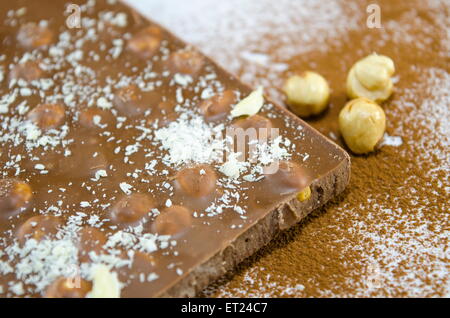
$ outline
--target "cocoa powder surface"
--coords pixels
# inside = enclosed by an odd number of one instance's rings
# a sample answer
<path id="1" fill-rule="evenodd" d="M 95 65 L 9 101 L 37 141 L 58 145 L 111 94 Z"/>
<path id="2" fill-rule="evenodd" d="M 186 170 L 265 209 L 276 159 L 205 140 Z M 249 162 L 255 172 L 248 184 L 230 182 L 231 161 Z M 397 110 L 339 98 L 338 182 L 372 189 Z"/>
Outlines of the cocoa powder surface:
<path id="1" fill-rule="evenodd" d="M 345 148 L 338 129 L 337 116 L 346 102 L 345 81 L 348 71 L 357 60 L 373 52 L 387 55 L 396 62 L 396 89 L 393 97 L 382 105 L 387 115 L 387 134 L 384 147 L 367 156 L 352 156 L 352 180 L 345 192 L 297 226 L 281 235 L 258 253 L 240 265 L 237 270 L 204 291 L 205 296 L 226 297 L 405 297 L 411 296 L 432 297 L 449 296 L 450 288 L 449 274 L 450 122 L 450 3 L 446 1 L 376 1 L 381 9 L 381 29 L 370 29 L 366 26 L 368 1 L 251 1 L 152 0 L 135 2 L 139 9 L 200 48 L 247 83 L 265 86 L 269 95 L 280 103 L 284 102 L 281 90 L 283 80 L 292 74 L 305 70 L 316 70 L 329 81 L 332 90 L 331 107 L 323 114 L 307 122 Z"/>

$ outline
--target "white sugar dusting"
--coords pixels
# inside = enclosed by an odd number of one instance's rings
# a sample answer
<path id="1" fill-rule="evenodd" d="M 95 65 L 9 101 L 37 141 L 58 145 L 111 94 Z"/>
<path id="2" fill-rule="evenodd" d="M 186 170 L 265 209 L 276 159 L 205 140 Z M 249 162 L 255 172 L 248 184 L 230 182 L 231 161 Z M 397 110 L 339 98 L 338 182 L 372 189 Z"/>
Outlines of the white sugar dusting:
<path id="1" fill-rule="evenodd" d="M 383 138 L 380 144 L 380 147 L 387 146 L 398 147 L 402 145 L 403 143 L 403 141 L 401 137 L 399 136 L 389 136 L 388 134 L 384 134 Z"/>
<path id="2" fill-rule="evenodd" d="M 292 284 L 280 284 L 279 281 L 286 281 L 286 277 L 278 276 L 275 277 L 268 273 L 265 273 L 266 269 L 263 267 L 254 267 L 245 271 L 243 280 L 244 284 L 241 288 L 230 288 L 225 284 L 228 288 L 228 290 L 224 289 L 214 296 L 224 298 L 233 297 L 258 298 L 289 297 L 305 297 L 304 291 L 305 287 L 299 282 Z M 210 295 L 217 291 L 208 288 L 204 291 L 205 295 Z"/>
<path id="3" fill-rule="evenodd" d="M 204 120 L 199 115 L 192 118 L 188 118 L 186 113 L 178 120 L 169 124 L 168 126 L 155 131 L 155 140 L 161 142 L 161 149 L 168 151 L 167 155 L 163 159 L 164 163 L 171 165 L 180 166 L 184 164 L 201 163 L 210 163 L 218 160 L 222 157 L 224 148 L 224 143 L 221 137 L 224 129 L 224 125 L 213 126 L 206 124 Z"/>

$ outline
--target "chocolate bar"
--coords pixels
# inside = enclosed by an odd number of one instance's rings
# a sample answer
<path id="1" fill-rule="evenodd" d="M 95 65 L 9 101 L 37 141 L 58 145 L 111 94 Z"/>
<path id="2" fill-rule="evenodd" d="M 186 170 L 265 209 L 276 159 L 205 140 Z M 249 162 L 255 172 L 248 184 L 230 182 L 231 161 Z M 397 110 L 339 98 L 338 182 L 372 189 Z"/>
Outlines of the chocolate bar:
<path id="1" fill-rule="evenodd" d="M 0 182 L 0 295 L 10 297 L 172 297 L 193 296 L 267 243 L 280 231 L 295 225 L 309 213 L 342 191 L 348 182 L 350 163 L 346 153 L 295 116 L 264 97 L 261 89 L 253 91 L 192 47 L 186 44 L 158 25 L 145 19 L 121 3 L 109 0 L 60 2 L 28 0 L 1 4 L 0 53 L 0 133 L 2 174 Z"/>

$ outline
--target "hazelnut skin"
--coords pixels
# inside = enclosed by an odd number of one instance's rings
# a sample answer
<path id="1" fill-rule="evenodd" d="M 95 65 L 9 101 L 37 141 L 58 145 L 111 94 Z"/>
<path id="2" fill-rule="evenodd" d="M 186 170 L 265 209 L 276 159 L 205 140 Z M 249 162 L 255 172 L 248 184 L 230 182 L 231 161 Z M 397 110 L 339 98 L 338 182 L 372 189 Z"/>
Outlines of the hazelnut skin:
<path id="1" fill-rule="evenodd" d="M 382 55 L 372 54 L 359 61 L 353 66 L 348 75 L 346 84 L 347 88 L 347 95 L 352 99 L 362 97 L 372 100 L 378 103 L 380 103 L 388 99 L 392 94 L 394 85 L 391 78 L 395 72 L 395 66 L 393 61 L 388 57 Z"/>
<path id="2" fill-rule="evenodd" d="M 372 101 L 365 98 L 359 98 L 349 102 L 341 111 L 339 117 L 339 125 L 341 133 L 347 145 L 354 154 L 365 154 L 374 151 L 375 147 L 383 137 L 386 126 L 386 119 L 384 111 L 379 105 Z"/>
<path id="3" fill-rule="evenodd" d="M 286 102 L 290 109 L 297 115 L 301 117 L 308 117 L 313 115 L 317 115 L 324 111 L 329 102 L 330 94 L 330 89 L 328 83 L 320 74 L 311 71 L 307 71 L 299 75 L 291 76 L 285 83 L 283 90 L 286 95 Z"/>

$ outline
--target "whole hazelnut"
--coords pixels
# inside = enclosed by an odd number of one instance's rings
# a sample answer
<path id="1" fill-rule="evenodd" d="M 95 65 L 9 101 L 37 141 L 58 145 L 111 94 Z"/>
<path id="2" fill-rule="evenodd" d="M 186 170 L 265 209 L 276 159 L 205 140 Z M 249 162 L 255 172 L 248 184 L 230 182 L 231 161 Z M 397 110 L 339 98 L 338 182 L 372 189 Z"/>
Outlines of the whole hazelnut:
<path id="1" fill-rule="evenodd" d="M 382 138 L 384 134 L 386 125 L 386 118 L 383 110 L 377 103 L 365 98 L 359 98 L 349 102 L 341 111 L 339 117 L 339 126 L 343 137 L 348 147 L 356 154 L 365 154 L 373 151 L 378 143 Z"/>
<path id="2" fill-rule="evenodd" d="M 326 107 L 329 101 L 330 95 L 330 89 L 328 83 L 320 74 L 311 71 L 307 71 L 299 75 L 291 76 L 285 83 L 283 90 L 286 95 L 287 100 L 287 104 L 294 113 L 301 117 L 306 117 L 320 114 Z"/>
<path id="3" fill-rule="evenodd" d="M 379 103 L 388 99 L 391 95 L 393 91 L 393 86 L 392 77 L 395 72 L 395 66 L 393 61 L 388 57 L 382 55 L 372 54 L 359 61 L 353 66 L 348 75 L 346 84 L 348 96 L 353 99 L 355 98 L 364 97 Z"/>

